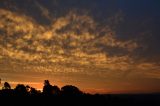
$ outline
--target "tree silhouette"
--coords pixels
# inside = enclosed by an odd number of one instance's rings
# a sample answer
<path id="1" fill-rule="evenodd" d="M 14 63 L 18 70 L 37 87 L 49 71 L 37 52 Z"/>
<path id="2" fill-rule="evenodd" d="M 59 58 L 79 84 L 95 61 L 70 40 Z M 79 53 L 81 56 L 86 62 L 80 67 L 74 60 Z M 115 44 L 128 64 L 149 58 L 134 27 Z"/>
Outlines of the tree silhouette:
<path id="1" fill-rule="evenodd" d="M 49 82 L 48 80 L 44 80 L 43 94 L 46 95 L 59 95 L 60 93 L 60 88 L 57 86 L 56 85 L 52 86 Z"/>
<path id="2" fill-rule="evenodd" d="M 76 86 L 70 85 L 65 85 L 67 86 L 63 86 L 61 89 L 61 93 L 64 95 L 78 95 L 83 94 L 82 91 L 79 90 Z"/>
<path id="3" fill-rule="evenodd" d="M 37 96 L 41 93 L 34 88 L 32 86 L 30 89 L 30 92 L 29 92 L 31 96 Z"/>
<path id="4" fill-rule="evenodd" d="M 5 82 L 3 88 L 1 89 L 11 89 L 11 87 L 9 83 L 7 82 Z"/>
<path id="5" fill-rule="evenodd" d="M 22 84 L 18 84 L 15 89 L 15 93 L 20 96 L 27 96 L 28 94 L 26 86 L 25 86 Z"/>
<path id="6" fill-rule="evenodd" d="M 1 96 L 8 96 L 6 97 L 11 96 L 13 95 L 13 90 L 11 88 L 10 84 L 7 82 L 5 82 L 3 88 L 2 86 L 2 91 L 0 93 Z"/>
<path id="7" fill-rule="evenodd" d="M 53 87 L 52 85 L 52 94 L 57 95 L 61 94 L 60 93 L 60 88 L 58 86 L 54 85 Z"/>
<path id="8" fill-rule="evenodd" d="M 46 95 L 51 95 L 53 93 L 52 90 L 52 86 L 49 82 L 48 80 L 44 80 L 44 81 L 43 94 Z"/>

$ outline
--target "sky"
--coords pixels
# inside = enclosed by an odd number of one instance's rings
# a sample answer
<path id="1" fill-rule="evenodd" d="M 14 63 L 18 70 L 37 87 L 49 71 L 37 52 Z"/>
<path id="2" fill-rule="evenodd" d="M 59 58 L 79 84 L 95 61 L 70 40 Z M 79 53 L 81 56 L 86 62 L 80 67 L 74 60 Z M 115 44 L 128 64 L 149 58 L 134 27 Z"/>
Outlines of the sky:
<path id="1" fill-rule="evenodd" d="M 160 92 L 160 49 L 159 45 L 160 37 L 160 1 L 158 0 L 0 0 L 0 77 L 3 82 L 8 81 L 13 87 L 19 83 L 28 84 L 38 89 L 42 89 L 44 80 L 48 79 L 52 85 L 57 85 L 61 87 L 65 85 L 74 85 L 81 89 L 82 91 L 92 93 L 147 93 Z"/>

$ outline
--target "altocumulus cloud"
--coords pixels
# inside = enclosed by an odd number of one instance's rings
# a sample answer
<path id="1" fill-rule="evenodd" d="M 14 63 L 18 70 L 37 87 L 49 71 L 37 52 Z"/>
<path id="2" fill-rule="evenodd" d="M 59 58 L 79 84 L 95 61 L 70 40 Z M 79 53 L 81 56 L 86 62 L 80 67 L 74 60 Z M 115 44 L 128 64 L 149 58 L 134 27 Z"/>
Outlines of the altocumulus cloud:
<path id="1" fill-rule="evenodd" d="M 68 72 L 78 72 L 76 68 L 78 65 L 82 65 L 82 71 L 84 66 L 93 66 L 98 68 L 102 67 L 108 71 L 109 69 L 112 73 L 114 72 L 110 70 L 122 70 L 119 73 L 129 70 L 133 67 L 137 69 L 134 70 L 142 70 L 144 63 L 140 63 L 142 66 L 136 64 L 129 54 L 137 49 L 139 46 L 136 40 L 127 40 L 123 41 L 116 38 L 116 32 L 106 25 L 103 29 L 98 28 L 98 23 L 90 16 L 86 14 L 82 15 L 77 14 L 75 11 L 71 11 L 65 16 L 59 18 L 55 21 L 50 26 L 46 26 L 38 24 L 35 20 L 28 16 L 14 12 L 9 11 L 4 9 L 0 9 L 0 19 L 1 17 L 0 26 L 1 34 L 0 38 L 1 60 L 3 57 L 7 57 L 25 62 L 32 62 L 48 64 L 47 63 L 53 64 L 57 63 L 64 64 L 72 64 L 72 69 L 68 68 L 68 70 L 69 71 L 65 71 L 67 68 L 65 67 L 60 71 Z M 52 72 L 56 72 L 54 68 L 46 66 L 37 66 L 36 70 L 40 70 Z M 120 52 L 125 52 L 120 55 L 116 55 L 110 56 L 112 49 L 116 50 L 116 49 Z M 147 69 L 153 68 L 154 64 L 150 64 Z M 92 73 L 91 69 L 88 73 Z"/>

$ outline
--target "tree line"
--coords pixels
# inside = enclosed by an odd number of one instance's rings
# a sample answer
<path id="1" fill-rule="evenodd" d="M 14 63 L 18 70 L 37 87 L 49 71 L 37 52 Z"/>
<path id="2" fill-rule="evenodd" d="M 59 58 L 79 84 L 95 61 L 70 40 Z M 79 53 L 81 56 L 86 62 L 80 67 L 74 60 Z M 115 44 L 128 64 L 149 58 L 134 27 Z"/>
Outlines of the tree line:
<path id="1" fill-rule="evenodd" d="M 58 96 L 63 95 L 67 96 L 68 94 L 68 96 L 77 95 L 81 95 L 85 94 L 77 87 L 72 85 L 66 85 L 61 88 L 57 87 L 59 86 L 54 85 L 54 86 L 50 84 L 49 80 L 44 80 L 44 84 L 43 89 L 42 91 L 38 90 L 35 88 L 31 87 L 28 85 L 25 86 L 24 84 L 17 84 L 17 86 L 13 89 L 11 89 L 11 87 L 9 83 L 8 82 L 4 82 L 4 84 L 2 88 L 2 90 L 0 90 L 0 96 Z"/>
<path id="2" fill-rule="evenodd" d="M 0 102 L 7 105 L 21 105 L 19 106 L 26 105 L 34 105 L 39 106 L 37 105 L 49 106 L 57 104 L 59 106 L 73 106 L 92 105 L 97 104 L 100 106 L 103 104 L 105 104 L 106 100 L 105 100 L 104 96 L 100 95 L 90 95 L 92 94 L 82 92 L 78 87 L 71 85 L 66 85 L 60 88 L 58 86 L 50 84 L 49 80 L 44 80 L 44 84 L 43 89 L 42 91 L 38 90 L 35 88 L 31 87 L 28 85 L 25 86 L 24 84 L 17 84 L 15 88 L 13 89 L 11 89 L 11 87 L 9 83 L 8 82 L 4 82 L 2 89 L 1 91 L 0 89 Z M 22 102 L 23 102 L 23 104 L 19 103 Z"/>

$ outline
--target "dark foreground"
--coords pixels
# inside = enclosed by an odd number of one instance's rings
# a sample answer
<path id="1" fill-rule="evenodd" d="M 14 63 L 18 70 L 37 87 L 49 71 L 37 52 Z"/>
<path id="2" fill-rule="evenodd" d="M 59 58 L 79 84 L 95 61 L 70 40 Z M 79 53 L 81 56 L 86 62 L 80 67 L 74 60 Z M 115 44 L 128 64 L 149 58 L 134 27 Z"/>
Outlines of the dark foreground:
<path id="1" fill-rule="evenodd" d="M 5 97 L 1 96 L 0 99 L 1 106 L 2 104 L 5 106 L 43 106 L 160 106 L 160 94 L 147 94 L 129 95 L 96 95 L 84 94 L 82 95 L 71 95 L 47 96 L 42 95 L 36 96 L 11 96 Z"/>
<path id="2" fill-rule="evenodd" d="M 39 91 L 27 85 L 28 86 L 22 85 L 24 84 L 19 84 L 13 89 L 11 89 L 11 87 L 9 83 L 7 82 L 5 82 L 3 87 L 1 91 L 0 89 L 0 106 L 160 106 L 160 95 L 159 93 L 155 94 L 133 94 L 135 95 L 127 94 L 115 95 L 111 94 L 103 95 L 96 94 L 96 95 L 87 94 L 81 91 L 78 87 L 71 85 L 67 85 L 60 88 L 57 86 L 56 85 L 52 86 L 47 79 L 46 81 L 45 79 L 44 84 L 43 91 Z"/>

